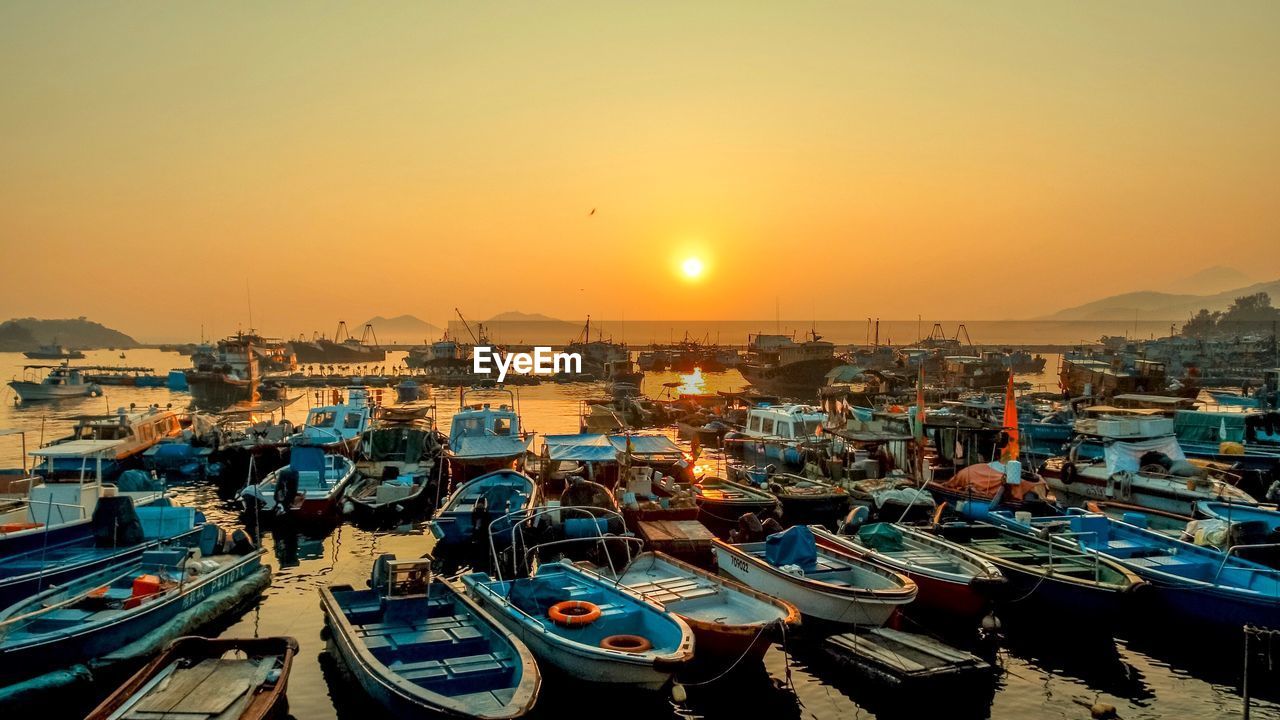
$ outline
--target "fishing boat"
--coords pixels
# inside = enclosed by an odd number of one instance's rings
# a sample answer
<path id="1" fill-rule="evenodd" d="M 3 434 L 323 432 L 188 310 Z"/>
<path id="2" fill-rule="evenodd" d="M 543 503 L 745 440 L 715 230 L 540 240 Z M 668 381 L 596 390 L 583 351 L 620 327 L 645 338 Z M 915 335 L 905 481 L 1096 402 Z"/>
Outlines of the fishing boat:
<path id="1" fill-rule="evenodd" d="M 504 469 L 489 473 L 461 485 L 445 500 L 428 525 L 440 548 L 469 544 L 475 539 L 487 544 L 491 534 L 495 543 L 502 544 L 510 541 L 509 530 L 521 512 L 528 509 L 535 492 L 534 482 L 530 477 L 516 470 Z"/>
<path id="2" fill-rule="evenodd" d="M 694 640 L 689 626 L 673 613 L 621 585 L 571 564 L 553 561 L 539 566 L 533 576 L 503 581 L 480 572 L 462 576 L 462 582 L 469 596 L 487 613 L 525 642 L 540 662 L 580 681 L 655 690 L 663 687 L 693 658 Z"/>
<path id="3" fill-rule="evenodd" d="M 515 397 L 513 391 L 505 390 L 511 400 L 494 407 L 489 403 L 479 402 L 467 404 L 467 393 L 462 394 L 460 410 L 451 418 L 448 459 L 451 477 L 455 483 L 465 482 L 498 469 L 522 469 L 532 441 L 532 434 L 522 434 L 519 413 L 514 409 Z"/>
<path id="4" fill-rule="evenodd" d="M 1055 545 L 1047 539 L 1021 533 L 984 522 L 948 523 L 934 529 L 939 536 L 996 566 L 1008 581 L 998 598 L 1003 609 L 1034 608 L 1038 611 L 1050 611 L 1056 617 L 1071 622 L 1111 624 L 1120 620 L 1131 605 L 1133 591 L 1147 584 L 1126 568 L 1108 559 Z"/>
<path id="5" fill-rule="evenodd" d="M 1188 523 L 1194 519 L 1190 516 L 1171 512 L 1155 510 L 1132 504 L 1109 501 L 1088 501 L 1084 507 L 1091 512 L 1104 514 L 1111 518 L 1150 529 L 1174 537 L 1184 537 Z"/>
<path id="6" fill-rule="evenodd" d="M 89 527 L 82 533 L 61 533 L 36 547 L 0 556 L 0 607 L 5 607 L 51 586 L 67 582 L 102 569 L 140 556 L 143 552 L 163 545 L 192 546 L 197 544 L 204 530 L 204 516 L 190 507 L 151 507 L 135 508 L 128 497 L 105 497 L 98 500 Z"/>
<path id="7" fill-rule="evenodd" d="M 749 655 L 758 658 L 763 656 L 774 636 L 794 629 L 800 622 L 800 612 L 789 603 L 695 567 L 662 552 L 645 552 L 635 557 L 616 578 L 619 583 L 645 598 L 656 602 L 682 619 L 693 631 L 698 660 L 710 657 L 730 661 Z"/>
<path id="8" fill-rule="evenodd" d="M 345 456 L 326 453 L 319 447 L 308 445 L 294 445 L 291 451 L 289 463 L 266 476 L 260 483 L 247 486 L 241 493 L 241 501 L 245 515 L 255 518 L 286 514 L 301 520 L 324 520 L 338 517 L 342 494 L 355 475 L 355 463 Z"/>
<path id="9" fill-rule="evenodd" d="M 808 405 L 786 403 L 782 404 L 759 404 L 748 409 L 742 430 L 724 434 L 724 442 L 733 455 L 742 457 L 747 464 L 758 465 L 776 464 L 785 469 L 802 469 L 804 464 L 804 446 L 817 443 L 820 439 L 822 425 L 827 421 L 828 415 L 819 408 Z"/>
<path id="10" fill-rule="evenodd" d="M 770 493 L 747 485 L 713 477 L 703 479 L 690 485 L 701 519 L 711 525 L 734 526 L 744 514 L 750 513 L 762 517 L 780 514 L 780 505 L 778 499 Z"/>
<path id="11" fill-rule="evenodd" d="M 26 351 L 22 354 L 29 359 L 58 360 L 82 359 L 86 356 L 81 350 L 70 350 L 59 344 L 55 343 L 50 345 L 40 345 L 37 350 L 31 351 Z"/>
<path id="12" fill-rule="evenodd" d="M 539 694 L 541 678 L 537 663 L 524 643 L 472 600 L 444 581 L 432 580 L 429 559 L 398 561 L 385 554 L 375 561 L 369 590 L 358 590 L 346 585 L 320 588 L 321 602 L 335 651 L 367 694 L 395 717 L 417 717 L 426 714 L 495 720 L 520 717 L 532 708 Z"/>
<path id="13" fill-rule="evenodd" d="M 131 677 L 87 716 L 87 720 L 121 720 L 155 718 L 181 718 L 185 720 L 265 720 L 283 715 L 287 707 L 287 681 L 299 648 L 296 640 L 290 637 L 242 638 L 217 639 L 186 635 L 171 642 L 162 653 Z"/>
<path id="14" fill-rule="evenodd" d="M 718 540 L 714 540 L 713 553 L 719 571 L 742 584 L 795 605 L 804 616 L 841 625 L 880 626 L 887 622 L 899 607 L 913 601 L 918 591 L 916 584 L 908 577 L 816 543 L 813 532 L 807 526 L 795 526 L 762 542 L 734 545 Z"/>
<path id="15" fill-rule="evenodd" d="M 94 366 L 81 368 L 87 381 L 103 386 L 118 386 L 148 388 L 155 388 L 164 387 L 167 381 L 167 377 L 156 374 L 154 368 L 130 366 Z"/>
<path id="16" fill-rule="evenodd" d="M 122 407 L 107 415 L 86 415 L 75 417 L 76 425 L 68 436 L 55 440 L 32 453 L 36 460 L 34 472 L 49 481 L 77 480 L 82 472 L 87 451 L 95 458 L 95 471 L 106 481 L 114 480 L 125 470 L 143 468 L 145 452 L 163 441 L 177 437 L 182 431 L 181 417 L 170 409 L 152 405 L 144 410 Z M 100 469 L 96 461 L 101 458 Z"/>
<path id="17" fill-rule="evenodd" d="M 32 595 L 0 612 L 0 671 L 13 677 L 90 661 L 105 655 L 160 629 L 181 612 L 261 570 L 262 549 L 256 548 L 243 555 L 215 555 L 215 542 L 207 541 L 199 548 L 174 548 L 146 550 L 139 557 Z"/>
<path id="18" fill-rule="evenodd" d="M 842 488 L 820 481 L 789 473 L 774 473 L 767 478 L 767 490 L 780 501 L 784 523 L 791 525 L 820 525 L 835 529 L 837 521 L 845 516 L 851 507 L 851 496 Z"/>
<path id="19" fill-rule="evenodd" d="M 345 491 L 344 512 L 366 521 L 376 521 L 411 515 L 437 503 L 446 481 L 443 438 L 438 435 L 430 418 L 417 413 L 409 415 L 384 414 L 373 427 L 364 433 L 356 465 L 358 476 Z"/>
<path id="20" fill-rule="evenodd" d="M 202 409 L 219 409 L 243 402 L 256 402 L 258 398 L 258 386 L 261 378 L 260 359 L 254 347 L 265 342 L 261 337 L 253 334 L 239 333 L 219 341 L 215 346 L 206 346 L 192 355 L 192 368 L 185 372 L 194 407 Z"/>
<path id="21" fill-rule="evenodd" d="M 851 554 L 911 578 L 919 588 L 918 596 L 912 606 L 936 613 L 973 619 L 985 612 L 998 591 L 1006 582 L 1004 576 L 993 563 L 959 546 L 909 526 L 877 523 L 859 527 L 854 534 L 835 534 L 819 528 L 812 528 L 819 545 Z"/>
<path id="22" fill-rule="evenodd" d="M 841 360 L 835 356 L 833 344 L 824 340 L 815 332 L 811 332 L 809 340 L 797 344 L 791 336 L 751 334 L 748 339 L 748 361 L 738 364 L 739 370 L 748 383 L 762 391 L 794 396 L 810 396 L 826 383 L 826 376 L 829 371 L 841 364 Z"/>
<path id="23" fill-rule="evenodd" d="M 1246 506 L 1216 502 L 1201 502 L 1196 505 L 1197 514 L 1202 517 L 1225 525 L 1225 534 L 1228 546 L 1236 548 L 1236 554 L 1240 557 L 1280 569 L 1280 508 L 1261 506 Z M 1189 527 L 1187 532 L 1195 538 L 1195 531 Z M 1220 547 L 1219 543 L 1211 543 Z"/>
<path id="24" fill-rule="evenodd" d="M 14 379 L 8 383 L 21 402 L 91 396 L 96 397 L 101 394 L 101 389 L 98 385 L 87 380 L 80 369 L 65 363 L 59 365 L 27 365 L 23 367 L 23 380 Z"/>
<path id="25" fill-rule="evenodd" d="M 1089 500 L 1117 501 L 1185 515 L 1193 514 L 1195 503 L 1202 501 L 1228 501 L 1240 504 L 1257 505 L 1256 500 L 1236 486 L 1240 479 L 1228 472 L 1187 461 L 1173 430 L 1173 420 L 1162 418 L 1105 417 L 1080 419 L 1075 425 L 1077 434 L 1064 457 L 1049 458 L 1039 473 L 1057 495 L 1074 497 L 1080 504 Z"/>
<path id="26" fill-rule="evenodd" d="M 1003 512 L 992 513 L 992 521 L 1016 531 L 1028 532 L 1041 531 L 1057 543 L 1117 562 L 1150 583 L 1158 606 L 1179 618 L 1190 618 L 1206 625 L 1237 628 L 1248 624 L 1271 627 L 1280 615 L 1280 570 L 1237 557 L 1232 550 L 1227 552 L 1186 542 L 1098 514 L 1071 512 L 1064 516 L 1020 519 Z"/>
<path id="27" fill-rule="evenodd" d="M 332 389 L 332 404 L 314 407 L 309 410 L 305 424 L 299 431 L 300 437 L 297 441 L 322 447 L 328 452 L 353 456 L 360 445 L 361 437 L 370 425 L 373 409 L 369 402 L 368 390 L 364 387 L 354 385 L 347 388 L 347 396 L 344 400 L 339 389 Z"/>
<path id="28" fill-rule="evenodd" d="M 379 345 L 371 323 L 365 325 L 361 336 L 358 340 L 351 335 L 345 322 L 340 320 L 332 339 L 322 336 L 314 336 L 312 340 L 301 339 L 287 343 L 289 351 L 295 355 L 299 364 L 357 364 L 380 363 L 386 359 L 386 350 Z"/>

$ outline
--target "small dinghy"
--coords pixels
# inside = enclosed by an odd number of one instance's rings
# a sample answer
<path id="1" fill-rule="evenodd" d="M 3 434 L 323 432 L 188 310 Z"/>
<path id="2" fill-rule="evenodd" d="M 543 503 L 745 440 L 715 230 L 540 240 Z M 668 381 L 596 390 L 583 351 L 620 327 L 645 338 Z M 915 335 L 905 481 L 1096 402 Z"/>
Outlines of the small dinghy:
<path id="1" fill-rule="evenodd" d="M 986 523 L 947 523 L 935 530 L 941 537 L 996 565 L 1008 580 L 1000 600 L 1051 611 L 1058 618 L 1093 623 L 1119 621 L 1131 598 L 1131 591 L 1146 584 L 1136 575 L 1114 562 L 1067 548 L 1055 547 L 1050 541 Z"/>
<path id="2" fill-rule="evenodd" d="M 357 590 L 345 585 L 321 589 L 322 608 L 333 639 L 333 648 L 366 692 L 396 717 L 416 717 L 433 713 L 490 720 L 523 716 L 537 700 L 541 681 L 539 670 L 528 648 L 518 638 L 445 581 L 432 580 L 428 559 L 398 561 L 386 554 L 375 562 L 369 590 Z"/>
<path id="3" fill-rule="evenodd" d="M 780 508 L 778 498 L 765 491 L 747 485 L 718 478 L 705 478 L 699 482 L 692 484 L 691 488 L 702 519 L 706 522 L 726 526 L 734 526 L 743 514 L 752 513 L 761 516 L 776 515 Z"/>
<path id="4" fill-rule="evenodd" d="M 733 545 L 716 539 L 713 551 L 720 572 L 751 588 L 786 601 L 797 607 L 807 617 L 844 625 L 879 626 L 888 621 L 898 607 L 912 601 L 917 593 L 917 586 L 910 578 L 841 552 L 817 545 L 812 531 L 806 526 L 795 526 L 783 532 L 772 535 L 762 542 Z"/>
<path id="5" fill-rule="evenodd" d="M 344 513 L 364 522 L 382 523 L 420 513 L 438 501 L 442 483 L 446 482 L 443 438 L 438 436 L 430 419 L 418 414 L 383 415 L 375 427 L 364 432 L 356 465 L 358 476 L 345 491 Z"/>
<path id="6" fill-rule="evenodd" d="M 646 552 L 635 557 L 616 580 L 647 599 L 658 603 L 681 618 L 694 632 L 698 660 L 711 656 L 732 661 L 749 653 L 756 657 L 763 656 L 773 638 L 771 631 L 786 631 L 800 622 L 800 612 L 789 603 L 712 574 L 660 552 Z"/>
<path id="7" fill-rule="evenodd" d="M 473 539 L 488 543 L 490 534 L 494 543 L 500 546 L 510 542 L 510 530 L 520 513 L 528 508 L 534 493 L 534 482 L 528 475 L 515 470 L 503 469 L 485 474 L 460 486 L 446 500 L 428 525 L 437 542 L 437 548 L 465 545 Z"/>
<path id="8" fill-rule="evenodd" d="M 461 580 L 469 595 L 495 619 L 524 640 L 538 660 L 582 681 L 647 689 L 660 689 L 672 679 L 673 674 L 692 659 L 694 640 L 689 626 L 673 613 L 610 580 L 567 563 L 555 562 L 541 565 L 533 576 L 512 580 L 495 579 L 483 573 L 466 574 Z"/>
<path id="9" fill-rule="evenodd" d="M 848 512 L 852 501 L 850 495 L 842 488 L 820 481 L 789 473 L 777 473 L 770 476 L 767 481 L 768 490 L 780 501 L 785 523 L 789 525 L 820 525 L 835 529 L 838 520 Z"/>
<path id="10" fill-rule="evenodd" d="M 876 523 L 858 528 L 856 534 L 837 535 L 818 528 L 813 529 L 819 545 L 846 552 L 907 576 L 918 585 L 919 593 L 914 605 L 930 611 L 968 618 L 976 617 L 986 610 L 996 589 L 1005 583 L 1005 577 L 993 563 L 954 544 L 907 526 Z"/>
<path id="11" fill-rule="evenodd" d="M 174 641 L 156 658 L 133 676 L 88 715 L 86 720 L 164 720 L 180 718 L 184 720 L 265 720 L 283 712 L 287 705 L 286 687 L 294 656 L 298 651 L 298 642 L 289 636 L 248 639 L 213 639 L 201 637 L 182 637 Z"/>

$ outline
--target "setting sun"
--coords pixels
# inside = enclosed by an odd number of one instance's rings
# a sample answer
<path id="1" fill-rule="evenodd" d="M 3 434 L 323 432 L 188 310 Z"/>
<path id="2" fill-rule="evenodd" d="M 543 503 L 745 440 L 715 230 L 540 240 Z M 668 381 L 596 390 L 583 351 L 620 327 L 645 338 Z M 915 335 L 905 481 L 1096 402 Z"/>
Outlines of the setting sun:
<path id="1" fill-rule="evenodd" d="M 702 261 L 696 257 L 692 257 L 687 259 L 683 262 L 682 269 L 685 276 L 689 278 L 696 278 L 702 275 L 704 268 Z"/>

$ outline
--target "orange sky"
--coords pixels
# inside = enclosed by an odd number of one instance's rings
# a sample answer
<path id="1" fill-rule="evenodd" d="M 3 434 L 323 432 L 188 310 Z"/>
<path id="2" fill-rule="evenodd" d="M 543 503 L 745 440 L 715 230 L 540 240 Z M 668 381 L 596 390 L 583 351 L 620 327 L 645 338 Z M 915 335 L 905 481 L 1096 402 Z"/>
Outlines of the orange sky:
<path id="1" fill-rule="evenodd" d="M 0 6 L 0 300 L 0 316 L 88 316 L 145 339 L 195 337 L 201 323 L 223 333 L 246 321 L 246 279 L 252 284 L 255 324 L 277 335 L 332 328 L 336 319 L 414 313 L 440 325 L 457 305 L 474 318 L 513 308 L 571 318 L 771 318 L 779 295 L 784 317 L 1013 318 L 1034 316 L 1114 292 L 1153 287 L 1206 265 L 1233 265 L 1260 279 L 1280 278 L 1280 215 L 1274 210 L 1280 167 L 1280 2 L 880 3 L 317 3 L 190 2 L 58 3 L 9 1 Z M 707 265 L 699 282 L 681 279 L 679 264 L 693 254 Z"/>

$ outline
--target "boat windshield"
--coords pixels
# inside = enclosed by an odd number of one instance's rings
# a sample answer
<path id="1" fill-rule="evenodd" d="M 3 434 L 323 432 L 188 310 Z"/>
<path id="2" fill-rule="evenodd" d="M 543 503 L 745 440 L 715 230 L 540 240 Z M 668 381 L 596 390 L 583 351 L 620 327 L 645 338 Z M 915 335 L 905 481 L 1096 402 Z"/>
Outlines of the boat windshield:
<path id="1" fill-rule="evenodd" d="M 323 428 L 329 428 L 333 427 L 336 421 L 336 412 L 332 411 L 314 411 L 309 419 L 308 424 L 314 427 Z"/>
<path id="2" fill-rule="evenodd" d="M 806 420 L 798 423 L 799 435 L 806 437 L 817 435 L 822 424 L 820 420 Z"/>

